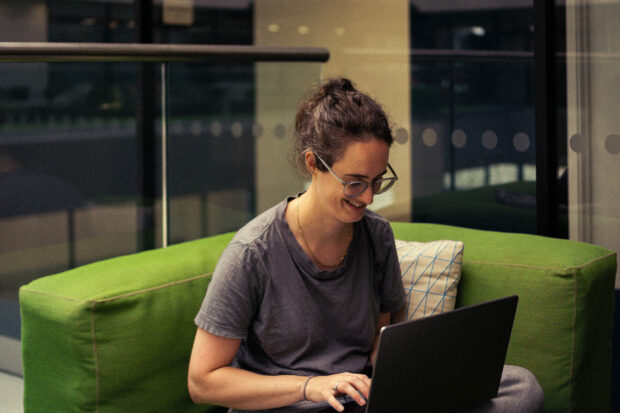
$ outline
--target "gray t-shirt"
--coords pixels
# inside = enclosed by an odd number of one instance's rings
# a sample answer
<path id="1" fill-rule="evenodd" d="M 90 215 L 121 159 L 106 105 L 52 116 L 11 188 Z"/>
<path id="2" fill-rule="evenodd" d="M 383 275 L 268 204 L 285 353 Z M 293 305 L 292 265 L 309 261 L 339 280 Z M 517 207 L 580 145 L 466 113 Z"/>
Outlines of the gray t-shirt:
<path id="1" fill-rule="evenodd" d="M 260 215 L 239 230 L 220 258 L 202 305 L 195 319 L 196 325 L 218 336 L 243 339 L 233 362 L 234 366 L 261 374 L 328 375 L 347 371 L 357 373 L 362 372 L 367 366 L 374 339 L 379 313 L 396 311 L 404 305 L 404 291 L 391 228 L 387 221 L 372 211 L 367 211 L 363 219 L 355 223 L 353 239 L 343 265 L 336 269 L 328 271 L 319 270 L 299 245 L 283 215 L 289 198 Z"/>

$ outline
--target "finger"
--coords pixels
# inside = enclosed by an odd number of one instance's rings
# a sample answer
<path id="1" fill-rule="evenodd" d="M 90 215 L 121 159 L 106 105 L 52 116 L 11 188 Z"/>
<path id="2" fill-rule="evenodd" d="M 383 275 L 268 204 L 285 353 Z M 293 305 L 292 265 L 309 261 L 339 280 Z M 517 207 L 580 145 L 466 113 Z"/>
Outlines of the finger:
<path id="1" fill-rule="evenodd" d="M 351 374 L 347 376 L 347 382 L 351 384 L 363 397 L 367 399 L 369 395 L 370 389 L 371 380 L 368 376 L 361 374 Z M 342 391 L 343 393 L 346 391 Z"/>
<path id="2" fill-rule="evenodd" d="M 358 405 L 362 406 L 366 404 L 366 398 L 361 392 L 354 384 L 350 383 L 344 383 L 339 386 L 339 391 L 346 394 L 352 398 Z"/>
<path id="3" fill-rule="evenodd" d="M 367 399 L 368 399 L 370 390 L 371 380 L 371 379 L 364 375 L 359 375 L 357 376 L 356 376 L 352 384 L 354 385 L 358 392 L 360 392 L 363 397 Z"/>
<path id="4" fill-rule="evenodd" d="M 332 407 L 336 410 L 340 412 L 341 412 L 344 410 L 344 406 L 336 399 L 334 395 L 330 395 L 326 400 L 330 405 Z"/>

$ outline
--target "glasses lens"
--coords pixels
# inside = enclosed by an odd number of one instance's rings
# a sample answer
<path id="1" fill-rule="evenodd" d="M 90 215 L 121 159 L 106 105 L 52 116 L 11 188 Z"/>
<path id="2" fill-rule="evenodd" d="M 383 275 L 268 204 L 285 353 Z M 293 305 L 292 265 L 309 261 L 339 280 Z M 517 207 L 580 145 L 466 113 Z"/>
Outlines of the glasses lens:
<path id="1" fill-rule="evenodd" d="M 373 181 L 372 184 L 373 193 L 375 194 L 380 193 L 385 181 L 383 179 L 380 179 Z"/>
<path id="2" fill-rule="evenodd" d="M 369 184 L 365 182 L 361 181 L 350 181 L 345 184 L 344 191 L 345 196 L 350 197 L 354 197 L 359 195 L 365 191 Z M 394 185 L 395 179 L 393 178 L 384 178 L 373 181 L 372 184 L 371 182 L 373 194 L 379 194 L 383 193 L 387 191 Z"/>
<path id="3" fill-rule="evenodd" d="M 344 190 L 345 196 L 349 197 L 353 197 L 357 196 L 363 192 L 364 192 L 368 185 L 367 183 L 359 181 L 354 181 L 350 182 L 347 182 L 347 183 L 344 188 Z"/>
<path id="4" fill-rule="evenodd" d="M 395 181 L 393 178 L 383 178 L 374 182 L 373 183 L 373 190 L 375 194 L 380 194 L 385 192 L 391 188 Z"/>

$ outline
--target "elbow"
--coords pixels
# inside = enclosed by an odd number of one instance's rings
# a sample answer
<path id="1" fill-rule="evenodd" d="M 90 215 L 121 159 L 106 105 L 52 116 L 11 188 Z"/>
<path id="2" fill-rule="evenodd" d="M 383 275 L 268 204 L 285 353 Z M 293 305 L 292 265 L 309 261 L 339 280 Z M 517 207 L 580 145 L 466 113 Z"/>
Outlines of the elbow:
<path id="1" fill-rule="evenodd" d="M 400 309 L 391 314 L 391 318 L 390 323 L 393 324 L 402 323 L 400 322 L 406 321 L 407 317 L 407 306 L 405 305 Z"/>
<path id="2" fill-rule="evenodd" d="M 200 404 L 200 400 L 199 395 L 197 391 L 196 386 L 191 377 L 189 378 L 188 379 L 188 390 L 190 398 L 195 404 Z"/>
<path id="3" fill-rule="evenodd" d="M 192 393 L 190 389 L 190 398 L 194 404 L 205 404 L 206 402 L 201 399 L 196 393 Z"/>
<path id="4" fill-rule="evenodd" d="M 189 395 L 192 401 L 196 404 L 204 404 L 208 402 L 206 399 L 205 394 L 206 387 L 203 380 L 189 375 L 188 378 L 188 389 Z"/>

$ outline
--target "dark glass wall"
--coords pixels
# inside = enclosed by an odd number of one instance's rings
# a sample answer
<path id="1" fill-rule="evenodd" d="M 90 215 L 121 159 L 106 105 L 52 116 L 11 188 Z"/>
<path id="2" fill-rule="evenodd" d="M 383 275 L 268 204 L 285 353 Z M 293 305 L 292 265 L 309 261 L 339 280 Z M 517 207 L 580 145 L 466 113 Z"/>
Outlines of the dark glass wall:
<path id="1" fill-rule="evenodd" d="M 162 246 L 162 116 L 166 116 L 169 202 L 168 241 L 174 243 L 236 228 L 254 214 L 254 119 L 254 64 L 225 62 L 205 63 L 177 63 L 166 65 L 164 76 L 161 64 L 117 63 L 0 63 L 0 262 L 0 307 L 2 314 L 0 335 L 19 339 L 18 288 L 32 279 L 102 259 Z M 0 15 L 22 14 L 26 26 L 41 29 L 36 33 L 14 31 L 6 38 L 15 41 L 123 43 L 149 41 L 164 43 L 253 44 L 252 2 L 236 7 L 213 7 L 197 4 L 191 26 L 163 24 L 161 5 L 126 1 L 26 0 L 27 5 L 4 5 Z M 162 104 L 164 89 L 167 97 L 165 115 Z M 141 33 L 140 21 L 147 26 L 148 34 Z M 45 13 L 31 12 L 43 8 Z"/>
<path id="2" fill-rule="evenodd" d="M 536 233 L 536 179 L 533 77 L 533 4 L 518 8 L 497 6 L 487 10 L 478 10 L 473 7 L 463 7 L 462 2 L 442 2 L 430 8 L 418 7 L 414 0 L 411 7 L 412 81 L 412 140 L 413 221 L 443 223 L 484 229 Z"/>

